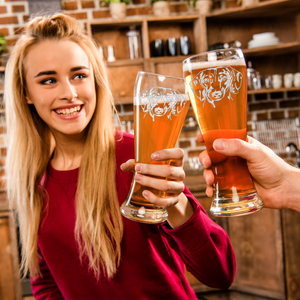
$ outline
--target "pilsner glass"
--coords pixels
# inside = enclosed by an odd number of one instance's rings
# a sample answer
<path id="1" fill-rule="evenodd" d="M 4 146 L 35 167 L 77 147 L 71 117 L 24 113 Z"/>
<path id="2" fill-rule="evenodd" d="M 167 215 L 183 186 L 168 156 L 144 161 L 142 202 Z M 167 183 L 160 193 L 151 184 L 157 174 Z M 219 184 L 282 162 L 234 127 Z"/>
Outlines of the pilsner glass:
<path id="1" fill-rule="evenodd" d="M 144 72 L 139 72 L 136 79 L 134 94 L 134 131 L 135 153 L 135 163 L 154 164 L 166 165 L 171 161 L 152 161 L 151 154 L 159 150 L 174 148 L 176 144 L 190 105 L 183 78 L 179 78 Z M 121 213 L 129 219 L 144 223 L 160 223 L 166 220 L 168 216 L 166 208 L 158 207 L 147 201 L 142 194 L 143 190 L 148 190 L 160 197 L 164 197 L 166 193 L 154 189 L 142 186 L 133 179 L 127 199 L 121 206 Z"/>
<path id="2" fill-rule="evenodd" d="M 228 157 L 218 153 L 212 147 L 214 140 L 220 138 L 235 138 L 246 140 L 247 132 L 247 80 L 245 60 L 241 49 L 222 49 L 198 54 L 184 60 L 183 65 L 183 71 L 185 82 L 194 112 L 199 126 L 203 135 L 207 150 L 212 162 L 212 168 L 214 175 L 214 192 L 213 199 L 210 210 L 213 215 L 218 216 L 232 216 L 249 214 L 258 211 L 263 208 L 263 203 L 257 194 L 250 174 L 248 170 L 246 160 L 238 157 Z"/>

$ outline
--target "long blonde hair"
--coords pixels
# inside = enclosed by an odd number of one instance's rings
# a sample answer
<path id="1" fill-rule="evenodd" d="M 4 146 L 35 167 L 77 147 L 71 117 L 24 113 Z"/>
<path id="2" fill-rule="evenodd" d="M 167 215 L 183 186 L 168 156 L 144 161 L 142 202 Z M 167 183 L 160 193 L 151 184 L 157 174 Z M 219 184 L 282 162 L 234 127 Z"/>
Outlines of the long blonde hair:
<path id="1" fill-rule="evenodd" d="M 37 240 L 43 205 L 46 196 L 40 184 L 55 146 L 53 136 L 47 125 L 39 116 L 33 106 L 26 103 L 26 89 L 24 60 L 31 47 L 46 40 L 56 40 L 65 39 L 77 43 L 86 53 L 93 67 L 97 100 L 95 112 L 89 125 L 84 152 L 79 170 L 78 184 L 76 198 L 76 214 L 75 237 L 79 246 L 79 253 L 81 260 L 85 254 L 89 260 L 89 266 L 94 272 L 97 279 L 102 271 L 106 276 L 111 277 L 116 273 L 121 258 L 121 243 L 123 232 L 123 227 L 116 190 L 115 175 L 115 138 L 113 120 L 114 105 L 107 79 L 106 69 L 93 41 L 83 33 L 77 21 L 72 17 L 62 14 L 57 14 L 49 17 L 43 16 L 35 17 L 27 24 L 25 33 L 20 37 L 15 46 L 7 65 L 5 79 L 5 98 L 7 121 L 8 151 L 6 168 L 7 172 L 7 196 L 12 208 L 16 210 L 20 226 L 20 237 L 22 245 L 22 257 L 21 268 L 25 274 L 30 271 L 32 276 L 40 275 Z"/>

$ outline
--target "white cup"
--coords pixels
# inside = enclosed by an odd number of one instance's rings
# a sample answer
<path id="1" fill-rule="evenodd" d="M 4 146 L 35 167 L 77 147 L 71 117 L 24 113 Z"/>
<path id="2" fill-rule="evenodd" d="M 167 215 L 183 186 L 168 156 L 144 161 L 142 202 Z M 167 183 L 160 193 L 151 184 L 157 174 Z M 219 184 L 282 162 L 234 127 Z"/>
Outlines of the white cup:
<path id="1" fill-rule="evenodd" d="M 284 75 L 284 84 L 285 88 L 291 88 L 293 85 L 293 79 L 294 75 L 291 73 L 287 73 L 285 74 Z"/>
<path id="2" fill-rule="evenodd" d="M 295 87 L 299 88 L 300 86 L 300 73 L 295 73 L 294 76 L 294 87 Z"/>
<path id="3" fill-rule="evenodd" d="M 273 76 L 272 74 L 272 85 L 274 89 L 278 89 L 282 87 L 282 75 L 278 74 L 274 74 Z"/>

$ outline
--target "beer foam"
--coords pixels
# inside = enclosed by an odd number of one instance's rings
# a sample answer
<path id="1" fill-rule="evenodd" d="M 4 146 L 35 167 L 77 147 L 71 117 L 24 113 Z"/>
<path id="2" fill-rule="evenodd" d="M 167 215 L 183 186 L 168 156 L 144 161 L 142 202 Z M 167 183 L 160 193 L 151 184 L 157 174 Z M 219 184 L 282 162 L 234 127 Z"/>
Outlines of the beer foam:
<path id="1" fill-rule="evenodd" d="M 198 62 L 200 61 L 194 62 L 187 62 L 183 64 L 183 72 L 189 71 L 190 72 L 193 70 L 197 69 L 212 68 L 223 66 L 245 66 L 245 61 L 243 58 L 239 58 L 237 59 L 220 60 L 214 61 L 204 61 Z"/>

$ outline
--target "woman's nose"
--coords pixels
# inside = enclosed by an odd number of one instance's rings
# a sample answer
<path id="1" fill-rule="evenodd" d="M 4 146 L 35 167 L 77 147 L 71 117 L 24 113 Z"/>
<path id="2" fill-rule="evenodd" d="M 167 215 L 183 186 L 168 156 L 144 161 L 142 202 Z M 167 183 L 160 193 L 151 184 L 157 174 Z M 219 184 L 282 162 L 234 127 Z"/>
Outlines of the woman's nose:
<path id="1" fill-rule="evenodd" d="M 76 90 L 73 85 L 69 82 L 64 82 L 61 87 L 60 94 L 59 98 L 62 100 L 66 100 L 71 101 L 78 96 L 76 92 Z"/>

